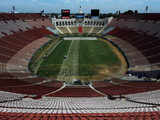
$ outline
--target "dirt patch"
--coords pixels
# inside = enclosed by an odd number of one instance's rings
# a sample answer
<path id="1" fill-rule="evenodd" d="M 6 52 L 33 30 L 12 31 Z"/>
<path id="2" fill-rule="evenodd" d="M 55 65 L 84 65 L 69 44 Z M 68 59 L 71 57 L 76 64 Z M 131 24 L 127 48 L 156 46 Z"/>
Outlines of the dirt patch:
<path id="1" fill-rule="evenodd" d="M 105 42 L 111 47 L 113 51 L 117 56 L 120 60 L 121 62 L 120 68 L 119 71 L 117 71 L 118 75 L 122 75 L 126 73 L 128 69 L 126 60 L 125 59 L 121 52 L 118 50 L 118 48 L 111 44 L 109 41 L 101 39 L 101 40 Z M 114 73 L 114 70 L 117 70 L 116 67 L 120 67 L 118 66 L 113 66 L 112 69 Z"/>

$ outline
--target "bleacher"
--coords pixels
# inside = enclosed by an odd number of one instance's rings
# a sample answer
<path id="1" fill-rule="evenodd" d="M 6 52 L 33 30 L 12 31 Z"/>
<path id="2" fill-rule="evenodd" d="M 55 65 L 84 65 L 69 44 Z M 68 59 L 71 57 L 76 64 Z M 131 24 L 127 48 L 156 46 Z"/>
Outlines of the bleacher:
<path id="1" fill-rule="evenodd" d="M 48 42 L 49 39 L 43 37 L 49 36 L 47 35 L 53 34 L 53 33 L 49 31 L 44 27 L 52 26 L 51 21 L 45 17 L 41 17 L 40 14 L 0 14 L 0 51 L 0 63 L 4 64 L 0 67 L 3 68 L 4 73 L 6 71 L 19 70 L 26 71 L 28 66 L 28 63 L 31 58 L 33 53 L 42 45 L 47 42 Z M 26 52 L 27 50 L 27 54 Z"/>
<path id="2" fill-rule="evenodd" d="M 22 58 L 29 60 L 34 52 L 43 44 L 49 40 L 44 37 L 53 33 L 44 28 L 52 26 L 49 19 L 38 14 L 0 14 L 0 86 L 0 119 L 5 120 L 40 120 L 38 119 L 47 120 L 160 120 L 160 93 L 159 95 L 160 85 L 158 82 L 133 82 L 117 80 L 110 82 L 103 81 L 93 82 L 92 87 L 87 86 L 79 87 L 67 86 L 62 89 L 63 83 L 52 79 L 40 78 L 28 72 L 4 72 L 3 67 L 19 66 L 20 65 L 25 66 L 29 63 L 21 59 Z M 152 16 L 141 18 L 141 20 L 127 19 L 121 16 L 119 20 L 115 19 L 108 26 L 114 26 L 115 29 L 110 30 L 108 34 L 118 37 L 119 39 L 109 39 L 120 47 L 125 53 L 131 66 L 143 65 L 147 65 L 159 63 L 160 56 L 159 51 L 160 40 L 159 36 L 159 23 L 157 22 L 160 18 Z M 139 75 L 145 75 L 145 77 L 150 77 L 149 74 L 154 74 L 144 71 L 137 71 L 129 71 L 128 74 Z M 67 33 L 69 32 L 66 27 L 58 27 L 62 32 Z M 88 32 L 92 29 L 87 27 L 82 30 Z M 115 100 L 110 100 L 107 96 L 114 96 Z M 92 33 L 97 33 L 101 28 L 99 29 L 94 29 Z M 156 20 L 156 22 L 152 22 L 148 21 L 147 24 L 145 20 Z M 155 76 L 160 73 L 156 71 L 152 71 L 157 73 Z M 15 67 L 14 69 L 19 69 L 19 67 Z"/>
<path id="3" fill-rule="evenodd" d="M 160 116 L 159 115 L 160 113 L 158 112 L 144 112 L 138 113 L 140 112 L 121 113 L 98 113 L 82 114 L 38 114 L 32 113 L 34 114 L 25 113 L 27 114 L 21 113 L 9 113 L 3 112 L 5 113 L 0 113 L 0 118 L 6 119 L 10 119 L 14 118 L 16 120 L 22 120 L 26 119 L 30 120 L 32 119 L 39 120 L 37 119 L 52 120 L 110 120 L 114 119 L 121 120 L 136 120 L 134 119 L 141 120 L 159 120 Z"/>
<path id="4" fill-rule="evenodd" d="M 66 87 L 59 91 L 55 93 L 49 95 L 49 96 L 56 97 L 98 97 L 102 96 L 102 95 L 96 92 L 87 86 L 82 86 L 84 87 L 80 86 L 81 87 L 73 86 L 68 86 L 70 87 Z"/>
<path id="5" fill-rule="evenodd" d="M 35 29 L 31 29 L 23 32 L 18 32 L 8 36 L 9 35 L 3 36 L 5 37 L 0 38 L 0 48 L 1 52 L 0 50 L 0 55 L 2 58 L 1 60 L 0 58 L 0 62 L 7 63 L 10 58 L 14 56 L 17 52 L 29 44 L 36 40 L 45 36 L 49 34 L 53 34 L 44 28 L 33 28 Z"/>
<path id="6" fill-rule="evenodd" d="M 131 66 L 142 65 L 146 65 L 159 64 L 160 55 L 159 52 L 160 51 L 159 47 L 160 39 L 157 35 L 159 32 L 159 24 L 157 24 L 153 22 L 147 22 L 140 20 L 139 21 L 123 19 L 119 19 L 117 20 L 113 20 L 109 26 L 115 26 L 116 28 L 108 33 L 110 35 L 115 36 L 122 39 L 116 42 L 121 48 L 125 53 L 128 58 L 129 62 Z M 135 48 L 135 50 L 130 49 L 126 48 L 127 46 L 123 43 L 129 44 Z M 138 52 L 139 57 L 136 57 L 137 53 Z M 113 40 L 114 43 L 117 40 Z M 134 60 L 134 64 L 133 62 L 132 60 Z M 136 50 L 137 52 L 134 51 Z"/>
<path id="7" fill-rule="evenodd" d="M 29 95 L 33 95 L 41 97 L 43 95 L 54 91 L 58 89 L 62 86 L 62 83 L 58 82 L 57 84 L 56 81 L 52 82 L 49 82 L 49 84 L 52 84 L 52 86 L 48 86 L 46 85 L 47 83 L 40 83 L 44 80 L 46 79 L 42 78 L 28 78 L 26 79 L 0 79 L 3 86 L 0 87 L 1 92 L 2 91 L 5 91 L 13 93 L 24 94 Z M 2 80 L 4 80 L 7 82 L 2 82 Z"/>
<path id="8" fill-rule="evenodd" d="M 42 16 L 44 17 L 42 17 L 40 13 L 15 13 L 17 14 L 9 13 L 0 13 L 0 21 L 16 20 L 20 20 L 18 19 L 25 20 L 35 20 L 41 18 L 42 19 L 47 17 Z"/>
<path id="9" fill-rule="evenodd" d="M 26 21 L 30 26 L 39 28 L 43 26 L 48 27 L 52 27 L 54 25 L 52 25 L 50 20 L 46 18 L 44 19 L 36 19 L 35 21 L 33 20 L 26 20 Z"/>
<path id="10" fill-rule="evenodd" d="M 138 14 L 129 15 L 121 14 L 120 15 L 119 19 L 132 19 L 143 20 L 147 20 L 151 21 L 151 20 L 155 21 L 159 21 L 160 19 L 160 13 L 146 13 L 148 14 L 142 13 L 140 13 Z"/>
<path id="11" fill-rule="evenodd" d="M 160 84 L 156 82 L 132 82 L 134 81 L 118 84 L 117 84 L 105 82 L 101 81 L 103 82 L 96 82 L 93 84 L 94 88 L 101 92 L 106 94 L 107 95 L 125 95 L 130 94 L 141 93 L 149 91 L 159 90 L 160 86 Z"/>
<path id="12" fill-rule="evenodd" d="M 72 97 L 53 97 L 51 98 L 47 97 L 43 97 L 45 98 L 35 100 L 30 98 L 24 98 L 21 100 L 6 102 L 4 102 L 0 103 L 0 105 L 4 108 L 0 108 L 1 114 L 14 114 L 14 115 L 18 114 L 29 115 L 27 114 L 32 115 L 37 114 L 35 115 L 40 115 L 43 117 L 46 115 L 52 116 L 57 115 L 55 116 L 60 116 L 63 114 L 64 116 L 68 114 L 76 115 L 80 114 L 82 116 L 90 117 L 89 115 L 95 114 L 95 116 L 93 116 L 93 119 L 97 116 L 101 114 L 101 117 L 105 112 L 106 118 L 108 114 L 109 115 L 114 119 L 114 118 L 118 117 L 123 120 L 121 117 L 127 115 L 129 115 L 126 117 L 132 117 L 135 119 L 138 114 L 142 114 L 145 115 L 145 113 L 151 114 L 160 112 L 159 111 L 159 106 L 154 105 L 150 104 L 142 104 L 134 102 L 129 101 L 124 99 L 122 100 L 110 100 L 109 101 L 107 97 L 82 97 L 78 98 Z M 132 114 L 133 112 L 135 115 L 134 117 Z M 156 99 L 159 100 L 159 98 Z M 114 115 L 116 116 L 111 116 Z"/>

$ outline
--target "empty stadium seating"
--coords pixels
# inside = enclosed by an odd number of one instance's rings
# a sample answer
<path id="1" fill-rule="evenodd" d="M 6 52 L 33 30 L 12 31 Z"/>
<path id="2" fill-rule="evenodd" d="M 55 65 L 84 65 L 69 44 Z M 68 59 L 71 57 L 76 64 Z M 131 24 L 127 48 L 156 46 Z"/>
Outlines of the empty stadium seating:
<path id="1" fill-rule="evenodd" d="M 98 113 L 82 114 L 38 114 L 32 113 L 34 114 L 25 113 L 27 114 L 21 113 L 9 113 L 3 112 L 5 113 L 0 113 L 0 118 L 5 120 L 7 119 L 9 120 L 14 118 L 14 120 L 31 120 L 40 120 L 38 119 L 45 120 L 114 120 L 112 119 L 117 120 L 159 120 L 160 117 L 159 112 L 144 112 L 138 113 L 140 112 L 121 113 Z"/>
<path id="2" fill-rule="evenodd" d="M 44 36 L 54 34 L 45 28 L 53 26 L 47 17 L 43 17 L 39 14 L 4 14 L 0 14 L 0 119 L 5 120 L 159 120 L 160 118 L 160 90 L 160 82 L 130 81 L 123 81 L 119 79 L 115 79 L 107 81 L 98 81 L 94 82 L 88 86 L 66 86 L 62 83 L 53 79 L 41 78 L 31 74 L 30 72 L 11 72 L 7 71 L 11 66 L 13 70 L 20 68 L 14 66 L 20 66 L 27 67 L 29 59 L 31 59 L 33 53 L 42 45 L 49 40 Z M 136 16 L 121 16 L 117 19 L 112 20 L 108 27 L 113 27 L 114 29 L 108 30 L 108 34 L 117 37 L 113 39 L 108 38 L 105 40 L 109 40 L 119 47 L 125 54 L 131 67 L 145 65 L 150 65 L 159 63 L 160 57 L 160 50 L 159 23 L 157 22 L 160 19 L 158 14 L 152 14 L 145 16 L 140 14 Z M 152 77 L 156 76 L 155 79 L 159 75 L 159 71 L 128 71 L 128 74 L 139 76 Z M 83 31 L 84 32 L 98 33 L 103 27 L 85 27 Z M 69 33 L 69 30 L 65 27 L 57 27 L 64 33 Z M 74 27 L 68 28 L 74 33 L 78 33 L 78 29 Z M 115 98 L 114 100 L 109 99 L 109 96 Z M 155 23 L 149 20 L 157 21 Z M 106 38 L 104 35 L 103 38 Z"/>
<path id="3" fill-rule="evenodd" d="M 138 13 L 140 14 L 127 15 L 121 14 L 119 18 L 120 19 L 131 19 L 144 20 L 151 21 L 149 20 L 158 21 L 160 20 L 160 14 L 158 13 L 148 13 L 146 14 L 142 13 Z"/>
<path id="4" fill-rule="evenodd" d="M 20 19 L 17 19 L 15 20 L 10 19 L 4 22 L 3 19 L 0 23 L 0 36 L 1 34 L 0 41 L 0 63 L 4 64 L 3 65 L 3 72 L 11 70 L 11 67 L 14 71 L 16 69 L 23 70 L 27 70 L 28 63 L 31 58 L 33 53 L 43 44 L 49 40 L 45 38 L 44 37 L 53 33 L 47 30 L 44 26 L 50 26 L 51 24 L 48 19 L 43 20 L 39 19 L 37 21 L 39 22 L 33 22 L 32 26 L 28 23 Z M 24 54 L 25 51 L 22 49 L 27 49 L 28 53 Z M 35 45 L 34 47 L 33 44 L 34 43 L 38 42 Z M 39 24 L 39 27 L 37 27 L 37 24 Z M 18 55 L 22 54 L 19 57 Z M 22 57 L 23 54 L 24 57 Z M 1 13 L 0 15 L 1 17 Z"/>
<path id="5" fill-rule="evenodd" d="M 117 84 L 105 82 L 95 82 L 93 85 L 95 88 L 103 93 L 105 93 L 107 95 L 121 95 L 132 94 L 144 92 L 156 90 L 158 90 L 160 86 L 159 83 L 155 82 L 135 82 L 131 81 L 133 82 L 129 82 Z"/>
<path id="6" fill-rule="evenodd" d="M 44 28 L 35 28 L 24 32 L 18 32 L 12 35 L 7 36 L 7 35 L 4 37 L 0 38 L 1 45 L 0 46 L 0 55 L 2 58 L 1 60 L 0 58 L 0 62 L 4 63 L 8 62 L 9 59 L 15 55 L 18 51 L 32 42 L 49 34 L 53 34 Z"/>
<path id="7" fill-rule="evenodd" d="M 29 14 L 25 13 L 19 13 L 15 14 L 7 13 L 0 13 L 0 21 L 16 20 L 20 20 L 18 19 L 25 20 L 35 20 L 41 18 L 42 19 L 46 17 L 42 17 L 40 13 L 27 13 Z"/>
<path id="8" fill-rule="evenodd" d="M 73 87 L 66 87 L 58 92 L 48 95 L 54 97 L 54 96 L 57 97 L 94 97 L 103 96 L 101 94 L 97 93 L 93 90 L 90 88 L 86 86 L 87 87 L 83 86 L 85 87 L 79 86 L 81 87 L 74 86 L 76 87 L 71 86 Z"/>
<path id="9" fill-rule="evenodd" d="M 138 19 L 137 21 L 136 17 L 133 18 L 121 17 L 117 19 L 113 19 L 111 23 L 110 22 L 109 27 L 113 26 L 115 27 L 113 30 L 109 31 L 108 32 L 109 35 L 116 36 L 116 37 L 121 39 L 122 40 L 114 39 L 109 39 L 113 42 L 119 46 L 121 46 L 120 47 L 126 56 L 128 60 L 130 67 L 141 66 L 146 65 L 149 67 L 155 64 L 159 64 L 160 55 L 159 52 L 160 51 L 159 48 L 160 39 L 157 35 L 159 32 L 159 24 L 158 22 L 150 21 L 150 19 L 148 19 L 147 23 L 146 21 L 142 19 Z M 138 55 L 140 57 L 135 57 Z M 126 47 L 129 46 L 131 47 Z"/>

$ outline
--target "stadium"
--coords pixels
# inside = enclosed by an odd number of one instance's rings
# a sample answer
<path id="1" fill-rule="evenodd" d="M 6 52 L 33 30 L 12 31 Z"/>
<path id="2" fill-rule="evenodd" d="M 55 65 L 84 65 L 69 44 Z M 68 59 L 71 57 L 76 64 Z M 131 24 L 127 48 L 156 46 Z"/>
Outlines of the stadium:
<path id="1" fill-rule="evenodd" d="M 145 11 L 141 12 L 130 10 L 124 12 L 108 13 L 101 13 L 101 9 L 91 8 L 87 14 L 83 7 L 77 8 L 78 12 L 74 13 L 69 9 L 60 8 L 60 13 L 56 12 L 52 13 L 43 10 L 37 13 L 33 12 L 17 12 L 15 5 L 10 12 L 3 12 L 0 11 L 0 120 L 160 120 L 160 44 L 160 13 L 149 12 L 149 7 L 147 4 Z M 41 2 L 36 0 L 32 2 Z"/>

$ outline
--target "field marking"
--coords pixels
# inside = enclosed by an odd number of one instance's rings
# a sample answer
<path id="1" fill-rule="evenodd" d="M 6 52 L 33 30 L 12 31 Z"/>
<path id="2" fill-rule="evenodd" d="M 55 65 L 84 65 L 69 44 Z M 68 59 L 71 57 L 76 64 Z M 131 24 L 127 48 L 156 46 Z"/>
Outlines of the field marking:
<path id="1" fill-rule="evenodd" d="M 58 47 L 56 46 L 60 46 L 58 45 L 62 43 L 62 40 L 58 41 L 57 42 L 53 47 L 52 47 L 50 51 L 48 51 L 48 56 Z"/>
<path id="2" fill-rule="evenodd" d="M 66 60 L 64 59 L 61 66 L 60 71 L 57 77 L 57 80 L 62 81 L 63 80 L 64 82 L 66 78 L 65 77 L 68 71 L 67 70 L 69 69 L 65 68 L 66 64 Z M 73 40 L 70 44 L 69 49 L 67 53 L 67 58 L 69 54 L 69 52 L 73 43 Z"/>
<path id="3" fill-rule="evenodd" d="M 57 80 L 61 81 L 65 81 L 72 82 L 72 81 L 77 79 L 76 75 L 77 77 L 79 74 L 79 42 L 81 41 L 75 41 L 73 39 L 69 47 L 66 57 L 66 59 L 64 59 L 62 64 L 61 67 L 60 71 L 57 77 Z"/>
<path id="4" fill-rule="evenodd" d="M 65 37 L 62 39 L 67 40 L 97 40 L 97 37 Z"/>
<path id="5" fill-rule="evenodd" d="M 51 54 L 62 41 L 54 41 L 56 42 L 52 44 L 54 45 L 50 45 L 52 46 L 46 49 L 51 49 L 47 52 L 47 50 L 41 54 L 40 59 L 39 57 L 39 61 L 37 65 L 34 70 L 34 73 L 37 73 L 40 67 L 40 66 L 44 60 L 44 59 L 41 58 L 46 54 L 46 51 L 48 54 L 48 56 Z"/>
<path id="6" fill-rule="evenodd" d="M 78 76 L 79 74 L 79 46 L 80 48 L 79 42 L 81 41 L 73 41 L 75 42 L 75 46 L 73 50 L 73 58 L 72 56 L 73 63 L 72 67 L 74 68 L 72 68 L 74 77 L 75 77 L 74 79 L 76 79 L 76 77 L 74 76 Z"/>

